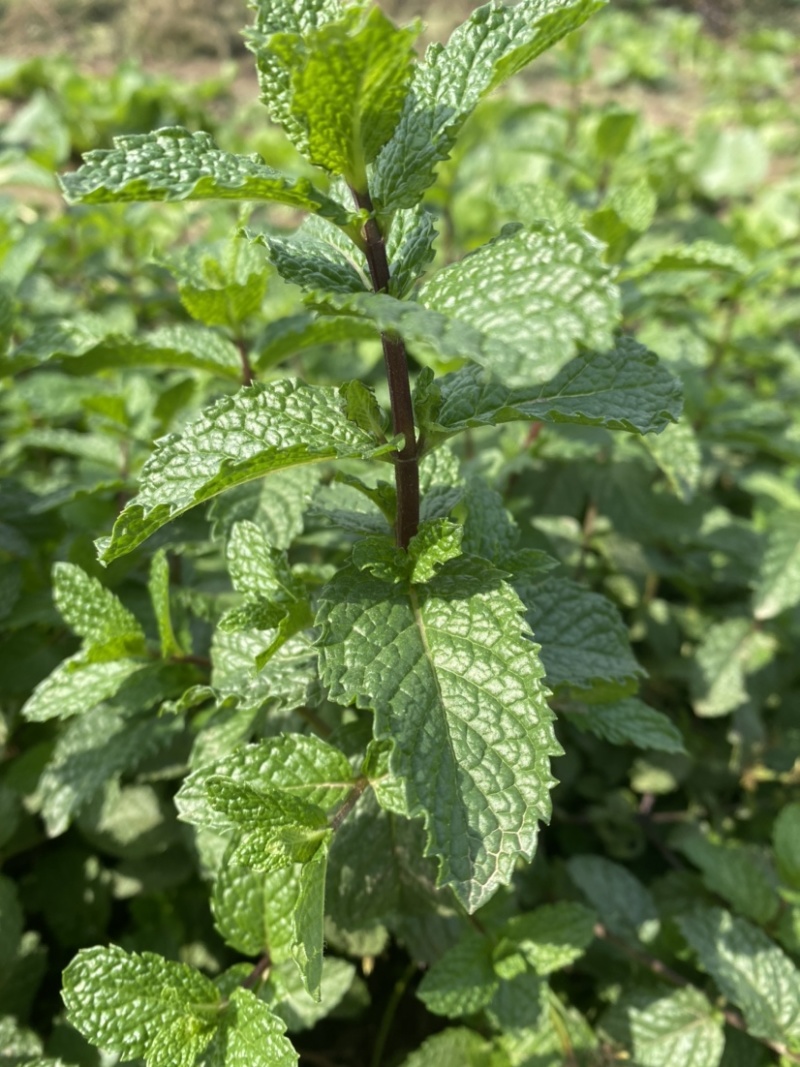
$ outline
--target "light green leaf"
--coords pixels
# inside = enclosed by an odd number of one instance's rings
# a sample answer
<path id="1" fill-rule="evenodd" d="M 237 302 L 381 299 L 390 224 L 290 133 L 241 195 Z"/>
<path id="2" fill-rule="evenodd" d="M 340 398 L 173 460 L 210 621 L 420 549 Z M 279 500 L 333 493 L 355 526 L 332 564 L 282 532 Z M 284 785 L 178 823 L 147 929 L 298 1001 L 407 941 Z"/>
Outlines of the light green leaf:
<path id="1" fill-rule="evenodd" d="M 487 1017 L 492 1027 L 498 1031 L 508 1033 L 523 1031 L 537 1025 L 541 1019 L 546 1000 L 546 983 L 536 974 L 528 969 L 524 969 L 502 981 L 489 1005 L 485 1009 Z M 522 966 L 526 966 L 523 959 Z"/>
<path id="2" fill-rule="evenodd" d="M 463 529 L 459 524 L 443 519 L 423 521 L 420 525 L 417 534 L 411 539 L 407 552 L 413 564 L 410 574 L 411 584 L 418 584 L 430 581 L 434 576 L 438 567 L 448 561 L 461 555 L 461 546 Z"/>
<path id="3" fill-rule="evenodd" d="M 184 1016 L 215 1011 L 219 1002 L 219 993 L 210 980 L 186 965 L 169 961 L 151 953 L 134 954 L 112 945 L 81 950 L 64 972 L 62 995 L 70 1023 L 91 1042 L 104 1050 L 120 1053 L 124 1060 L 145 1057 L 161 1031 Z"/>
<path id="4" fill-rule="evenodd" d="M 593 929 L 597 918 L 596 913 L 580 904 L 565 902 L 540 906 L 533 911 L 515 916 L 507 922 L 501 931 L 501 935 L 514 943 L 532 968 L 540 975 L 545 975 L 567 966 L 582 955 L 594 937 Z"/>
<path id="5" fill-rule="evenodd" d="M 10 1061 L 13 1065 L 23 1062 L 28 1063 L 42 1055 L 43 1049 L 41 1040 L 33 1031 L 24 1028 L 10 1015 L 2 1015 L 0 1019 L 0 1062 Z"/>
<path id="6" fill-rule="evenodd" d="M 541 657 L 545 667 L 549 687 L 567 685 L 577 690 L 590 690 L 598 682 L 611 683 L 623 694 L 633 689 L 644 672 L 633 657 L 626 629 L 617 609 L 606 597 L 588 590 L 569 579 L 558 577 L 547 577 L 537 580 L 522 576 L 513 583 L 527 609 L 526 618 L 537 640 L 542 646 Z"/>
<path id="7" fill-rule="evenodd" d="M 292 379 L 244 388 L 233 397 L 224 397 L 181 432 L 162 439 L 142 470 L 140 492 L 118 517 L 111 538 L 99 544 L 106 563 L 132 550 L 168 521 L 224 490 L 281 469 L 337 458 L 365 458 L 393 451 L 395 444 L 377 445 L 372 437 L 345 419 L 337 392 L 333 388 L 308 386 Z"/>
<path id="8" fill-rule="evenodd" d="M 182 1015 L 168 1023 L 158 1031 L 151 1042 L 147 1056 L 147 1067 L 193 1067 L 196 1059 L 206 1048 L 214 1035 L 215 1029 L 215 1020 L 191 1015 Z"/>
<path id="9" fill-rule="evenodd" d="M 316 189 L 307 178 L 294 178 L 272 170 L 258 155 L 248 157 L 233 155 L 218 148 L 208 133 L 192 133 L 180 127 L 166 127 L 151 133 L 117 137 L 111 150 L 95 150 L 86 154 L 84 163 L 76 172 L 60 177 L 65 196 L 70 203 L 101 203 L 127 201 L 226 199 L 268 200 L 319 213 L 345 227 L 351 219 L 343 207 Z"/>
<path id="10" fill-rule="evenodd" d="M 319 644 L 322 676 L 332 700 L 375 709 L 375 738 L 394 741 L 390 762 L 392 772 L 404 780 L 410 814 L 424 814 L 429 838 L 427 853 L 441 857 L 441 883 L 450 885 L 468 908 L 473 911 L 510 878 L 517 855 L 531 857 L 536 843 L 537 821 L 549 816 L 550 756 L 558 754 L 535 644 L 530 643 L 516 596 L 488 562 L 463 558 L 446 562 L 427 585 L 392 584 L 347 567 L 322 592 L 318 623 L 323 629 Z"/>
<path id="11" fill-rule="evenodd" d="M 75 634 L 83 638 L 88 648 L 102 650 L 103 658 L 108 659 L 144 653 L 145 643 L 144 634 L 137 620 L 111 591 L 76 565 L 58 561 L 53 567 L 53 596 L 57 609 Z"/>
<path id="12" fill-rule="evenodd" d="M 480 1034 L 465 1028 L 450 1027 L 429 1038 L 414 1052 L 403 1061 L 401 1067 L 504 1067 L 503 1063 L 495 1058 L 491 1045 Z"/>
<path id="13" fill-rule="evenodd" d="M 36 686 L 31 696 L 22 708 L 21 715 L 29 721 L 39 722 L 54 718 L 66 718 L 83 713 L 116 694 L 128 678 L 144 668 L 143 662 L 130 659 L 120 659 L 95 662 L 83 660 L 84 653 L 79 653 L 62 661 L 52 673 Z"/>
<path id="14" fill-rule="evenodd" d="M 321 990 L 324 938 L 325 888 L 328 854 L 328 839 L 309 862 L 304 864 L 300 872 L 300 889 L 293 915 L 294 927 L 293 957 L 299 968 L 307 993 L 316 1001 L 321 1001 Z"/>
<path id="15" fill-rule="evenodd" d="M 376 6 L 366 10 L 356 6 L 345 10 L 341 18 L 309 32 L 301 38 L 272 39 L 272 51 L 292 67 L 290 108 L 294 121 L 305 133 L 297 147 L 315 164 L 344 177 L 349 185 L 363 194 L 367 191 L 366 168 L 393 133 L 403 106 L 414 63 L 413 43 L 418 31 L 417 26 L 399 30 Z"/>
<path id="16" fill-rule="evenodd" d="M 0 876 L 0 968 L 5 969 L 11 966 L 17 955 L 22 935 L 24 918 L 14 883 L 4 876 Z"/>
<path id="17" fill-rule="evenodd" d="M 164 718 L 132 718 L 123 710 L 105 704 L 86 710 L 70 722 L 57 741 L 52 755 L 39 781 L 38 790 L 42 805 L 41 812 L 49 837 L 55 837 L 66 831 L 73 818 L 109 781 L 113 781 L 120 773 L 133 769 L 143 760 L 169 743 L 182 728 L 180 720 Z"/>
<path id="18" fill-rule="evenodd" d="M 148 586 L 159 633 L 162 657 L 165 659 L 184 654 L 177 640 L 172 623 L 170 604 L 170 568 L 165 549 L 160 549 L 154 556 L 151 562 Z"/>
<path id="19" fill-rule="evenodd" d="M 286 1024 L 290 1032 L 296 1032 L 312 1028 L 317 1022 L 330 1014 L 341 1002 L 352 985 L 356 972 L 354 964 L 332 957 L 326 957 L 323 962 L 319 1001 L 314 1000 L 306 991 L 296 967 L 273 968 L 270 975 L 270 985 L 274 990 L 273 1010 Z"/>
<path id="20" fill-rule="evenodd" d="M 608 704 L 590 705 L 569 718 L 581 730 L 588 731 L 613 744 L 620 745 L 628 743 L 640 748 L 672 753 L 686 752 L 680 730 L 665 714 L 655 710 L 635 697 Z"/>
<path id="21" fill-rule="evenodd" d="M 538 220 L 545 219 L 560 227 L 567 227 L 581 224 L 581 211 L 577 204 L 567 195 L 562 186 L 551 180 L 543 178 L 534 183 L 518 183 L 498 188 L 496 195 L 498 205 L 503 213 L 526 226 Z"/>
<path id="22" fill-rule="evenodd" d="M 702 469 L 702 453 L 699 440 L 690 422 L 686 420 L 682 420 L 675 425 L 669 425 L 658 436 L 649 434 L 642 439 L 643 445 L 652 456 L 665 476 L 672 490 L 682 502 L 687 503 L 693 499 L 700 484 Z"/>
<path id="23" fill-rule="evenodd" d="M 744 254 L 734 246 L 723 245 L 707 240 L 700 240 L 687 245 L 677 245 L 644 262 L 637 263 L 625 270 L 622 276 L 624 279 L 645 277 L 655 272 L 666 271 L 709 270 L 719 270 L 728 271 L 741 275 L 751 274 L 752 265 Z"/>
<path id="24" fill-rule="evenodd" d="M 287 239 L 267 237 L 261 235 L 251 236 L 253 243 L 262 243 L 268 248 L 270 259 L 283 279 L 308 291 L 320 290 L 344 293 L 369 291 L 366 280 L 350 259 L 328 243 L 301 232 Z"/>
<path id="25" fill-rule="evenodd" d="M 299 880 L 295 868 L 287 867 L 267 872 L 224 864 L 220 868 L 214 887 L 212 907 L 217 928 L 227 943 L 247 956 L 261 956 L 268 953 L 273 963 L 278 964 L 290 959 L 294 936 L 293 916 L 300 888 Z"/>
<path id="26" fill-rule="evenodd" d="M 417 990 L 417 995 L 431 1012 L 436 1014 L 456 1018 L 473 1014 L 490 1003 L 499 985 L 499 980 L 494 970 L 492 956 L 492 943 L 489 938 L 470 932 L 433 965 L 424 976 Z"/>
<path id="27" fill-rule="evenodd" d="M 610 931 L 628 940 L 651 941 L 659 929 L 658 913 L 651 894 L 638 879 L 622 866 L 600 856 L 581 855 L 572 857 L 567 863 L 570 876 L 598 912 L 602 921 Z"/>
<path id="28" fill-rule="evenodd" d="M 754 611 L 756 619 L 763 620 L 772 618 L 800 602 L 800 510 L 779 510 L 770 517 L 765 552 L 760 564 L 754 591 Z"/>
<path id="29" fill-rule="evenodd" d="M 748 701 L 747 676 L 757 671 L 772 660 L 777 646 L 775 637 L 756 628 L 752 620 L 745 617 L 734 617 L 709 625 L 695 656 L 695 671 L 692 678 L 693 707 L 699 717 L 716 717 L 731 713 Z"/>
<path id="30" fill-rule="evenodd" d="M 598 159 L 605 161 L 613 161 L 624 152 L 639 117 L 637 112 L 615 107 L 600 117 L 594 136 L 596 155 Z"/>
<path id="31" fill-rule="evenodd" d="M 629 337 L 621 337 L 613 348 L 605 352 L 584 352 L 573 359 L 550 381 L 541 386 L 511 389 L 492 376 L 490 371 L 471 364 L 440 379 L 441 405 L 431 425 L 432 432 L 450 434 L 471 427 L 517 421 L 538 421 L 593 425 L 640 434 L 659 433 L 679 418 L 682 405 L 681 383 L 658 361 L 656 355 Z"/>
<path id="32" fill-rule="evenodd" d="M 783 880 L 792 887 L 800 889 L 800 803 L 795 802 L 784 807 L 778 816 L 773 827 L 773 840 L 779 872 Z"/>
<path id="33" fill-rule="evenodd" d="M 436 165 L 448 156 L 462 126 L 481 98 L 585 21 L 602 3 L 597 0 L 525 0 L 517 5 L 488 4 L 478 9 L 454 32 L 446 46 L 434 45 L 427 50 L 424 63 L 418 67 L 394 133 L 376 160 L 373 181 L 373 199 L 385 211 L 414 206 L 434 180 Z"/>
<path id="34" fill-rule="evenodd" d="M 738 843 L 716 843 L 703 836 L 697 828 L 688 829 L 675 836 L 674 843 L 703 873 L 703 882 L 710 891 L 718 894 L 742 914 L 758 923 L 765 924 L 774 918 L 780 906 L 780 901 L 769 870 L 761 856 L 754 850 Z"/>
<path id="35" fill-rule="evenodd" d="M 333 316 L 302 313 L 271 321 L 259 336 L 258 353 L 254 359 L 254 365 L 260 370 L 271 367 L 293 354 L 316 346 L 364 340 L 376 340 L 378 331 L 367 321 L 362 321 L 353 315 Z"/>
<path id="36" fill-rule="evenodd" d="M 238 235 L 222 244 L 205 244 L 189 245 L 163 263 L 177 280 L 182 304 L 192 317 L 207 326 L 224 326 L 235 330 L 250 316 L 259 311 L 265 295 L 270 268 L 262 249 L 256 248 L 243 236 Z"/>
<path id="37" fill-rule="evenodd" d="M 398 211 L 394 216 L 386 244 L 386 248 L 390 269 L 389 294 L 399 299 L 406 296 L 434 258 L 433 243 L 437 236 L 434 214 L 418 204 L 417 208 Z"/>
<path id="38" fill-rule="evenodd" d="M 316 465 L 276 472 L 259 482 L 246 483 L 214 499 L 209 510 L 209 515 L 213 523 L 213 536 L 229 537 L 231 528 L 236 522 L 250 520 L 260 529 L 270 546 L 276 549 L 287 549 L 303 529 L 303 518 L 319 482 L 321 471 Z"/>
<path id="39" fill-rule="evenodd" d="M 90 375 L 104 369 L 148 365 L 163 367 L 185 367 L 209 372 L 218 376 L 238 381 L 242 372 L 241 358 L 235 346 L 217 333 L 193 325 L 183 324 L 168 325 L 132 336 L 109 332 L 67 320 L 55 326 L 43 327 L 33 333 L 8 359 L 7 371 L 11 373 L 48 362 L 59 362 L 65 371 L 79 375 Z"/>
<path id="40" fill-rule="evenodd" d="M 661 997 L 643 992 L 625 994 L 604 1017 L 603 1026 L 626 1050 L 631 1052 L 637 1065 L 646 1067 L 718 1067 L 725 1044 L 722 1022 L 700 990 L 688 987 Z"/>
<path id="41" fill-rule="evenodd" d="M 462 322 L 514 350 L 517 358 L 513 376 L 528 381 L 547 379 L 558 373 L 576 354 L 576 342 L 601 351 L 611 347 L 620 312 L 618 293 L 602 260 L 597 242 L 577 227 L 559 229 L 546 221 L 539 221 L 526 228 L 510 226 L 501 236 L 455 263 L 438 271 L 420 288 L 419 301 L 425 307 Z M 509 378 L 502 366 L 496 367 L 499 375 Z M 506 365 L 510 366 L 514 357 L 506 357 Z"/>
<path id="42" fill-rule="evenodd" d="M 260 1000 L 248 989 L 239 987 L 232 992 L 214 1039 L 209 1048 L 204 1061 L 208 1067 L 296 1067 L 298 1060 L 297 1054 L 285 1036 L 285 1024 L 264 1002 Z"/>
<path id="43" fill-rule="evenodd" d="M 702 967 L 712 975 L 723 994 L 742 1010 L 750 1034 L 755 1037 L 784 1043 L 791 1049 L 800 1051 L 800 973 L 790 958 L 763 933 L 749 922 L 716 908 L 702 908 L 676 919 L 681 931 L 698 956 Z"/>
<path id="44" fill-rule="evenodd" d="M 185 821 L 213 829 L 226 829 L 228 821 L 222 820 L 209 805 L 206 790 L 207 782 L 214 776 L 221 776 L 254 788 L 279 789 L 329 813 L 344 801 L 352 788 L 353 773 L 349 763 L 342 753 L 313 735 L 285 734 L 243 747 L 187 776 L 175 799 L 180 816 Z"/>

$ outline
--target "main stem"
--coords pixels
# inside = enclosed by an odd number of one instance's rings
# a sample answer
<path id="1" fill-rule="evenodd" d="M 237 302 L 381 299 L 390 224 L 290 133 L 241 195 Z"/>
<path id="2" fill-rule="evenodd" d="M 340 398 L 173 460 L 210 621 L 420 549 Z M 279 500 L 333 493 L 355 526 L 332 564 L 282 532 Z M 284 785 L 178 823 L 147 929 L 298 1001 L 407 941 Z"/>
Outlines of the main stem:
<path id="1" fill-rule="evenodd" d="M 390 397 L 393 432 L 404 436 L 404 446 L 395 456 L 395 477 L 397 497 L 396 540 L 399 547 L 405 549 L 418 530 L 420 501 L 418 455 L 407 355 L 403 340 L 393 334 L 384 332 L 381 336 Z M 375 293 L 388 292 L 390 274 L 384 239 L 376 219 L 371 215 L 364 227 L 365 252 Z M 373 207 L 369 193 L 361 193 L 353 188 L 352 193 L 357 207 L 372 212 Z"/>

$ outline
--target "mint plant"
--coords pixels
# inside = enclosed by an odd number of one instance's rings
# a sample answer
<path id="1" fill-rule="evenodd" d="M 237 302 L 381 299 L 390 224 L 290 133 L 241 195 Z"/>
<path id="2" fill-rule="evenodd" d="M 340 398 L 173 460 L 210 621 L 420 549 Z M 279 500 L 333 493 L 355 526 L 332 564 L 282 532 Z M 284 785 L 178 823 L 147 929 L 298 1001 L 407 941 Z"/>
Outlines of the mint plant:
<path id="1" fill-rule="evenodd" d="M 724 802 L 716 831 L 681 825 L 663 849 L 669 870 L 653 888 L 634 869 L 647 812 L 633 813 L 619 781 L 620 745 L 639 745 L 652 761 L 633 770 L 651 804 L 665 776 L 680 781 L 690 730 L 669 685 L 680 641 L 698 645 L 689 687 L 696 716 L 707 721 L 739 710 L 784 636 L 776 618 L 795 608 L 796 526 L 770 511 L 765 546 L 701 501 L 698 434 L 714 402 L 689 374 L 693 424 L 678 423 L 682 389 L 676 374 L 622 327 L 637 319 L 654 348 L 695 301 L 745 302 L 752 263 L 740 250 L 704 239 L 645 245 L 656 207 L 652 184 L 624 170 L 634 119 L 613 108 L 586 129 L 575 114 L 567 132 L 578 179 L 501 188 L 494 214 L 449 211 L 462 174 L 479 168 L 493 118 L 466 122 L 482 98 L 590 17 L 600 2 L 554 0 L 488 5 L 417 61 L 415 27 L 397 28 L 374 6 L 259 1 L 248 39 L 258 64 L 263 102 L 309 165 L 298 175 L 219 148 L 209 135 L 173 127 L 121 137 L 62 180 L 75 226 L 96 226 L 111 201 L 246 201 L 236 232 L 163 257 L 191 319 L 134 332 L 119 313 L 38 326 L 2 359 L 1 372 L 19 376 L 53 363 L 68 405 L 82 375 L 128 367 L 126 404 L 111 390 L 79 399 L 106 436 L 30 427 L 26 446 L 80 453 L 91 486 L 55 486 L 52 497 L 11 497 L 2 550 L 29 531 L 52 556 L 53 605 L 75 639 L 21 706 L 22 719 L 45 739 L 0 798 L 31 840 L 16 794 L 27 794 L 55 848 L 74 833 L 121 861 L 113 872 L 67 841 L 36 877 L 64 882 L 65 908 L 47 899 L 40 908 L 63 950 L 80 949 L 63 974 L 68 1022 L 104 1053 L 158 1065 L 205 1063 L 291 1064 L 305 1058 L 307 1031 L 364 1010 L 364 975 L 397 944 L 411 957 L 376 1032 L 370 1063 L 430 1064 L 602 1064 L 621 1047 L 641 1065 L 797 1062 L 797 804 L 768 820 L 772 854 L 727 841 Z M 9 1017 L 24 1017 L 41 957 L 11 880 L 0 879 L 0 960 L 23 999 L 0 1000 Z M 119 514 L 99 548 L 106 572 L 83 550 L 50 547 L 41 514 L 63 504 L 95 531 L 80 505 L 104 492 Z M 756 626 L 739 603 L 729 615 L 712 588 L 699 623 L 690 597 L 711 566 L 729 585 L 744 557 L 760 560 L 752 588 Z M 588 815 L 569 816 L 552 850 L 536 846 L 556 777 L 580 786 Z M 387 1038 L 395 1002 L 413 983 L 421 1012 L 455 1023 L 430 1038 L 430 1022 L 394 1052 Z M 140 900 L 138 933 L 117 935 L 111 906 L 140 887 L 168 887 L 174 897 Z M 35 1038 L 13 1022 L 0 1032 L 14 1062 L 43 1053 Z M 533 493 L 533 534 L 511 516 L 513 492 Z M 259 321 L 274 271 L 304 305 L 276 296 L 267 322 Z M 306 219 L 289 234 L 259 213 L 259 201 Z M 564 981 L 578 963 L 598 993 L 592 1006 Z M 628 608 L 654 682 L 634 655 L 618 603 Z M 706 734 L 692 740 L 704 770 L 722 776 Z M 438 229 L 453 233 L 445 265 L 435 262 Z M 51 619 L 35 602 L 14 624 Z M 140 370 L 167 368 L 155 391 Z M 22 588 L 12 565 L 0 573 L 8 589 Z M 60 396 L 35 400 L 58 419 Z M 285 379 L 275 368 L 289 358 L 298 376 Z M 13 323 L 12 277 L 2 306 Z M 85 1047 L 62 1056 L 94 1064 Z M 707 803 L 704 780 L 691 803 Z M 383 374 L 369 362 L 381 347 Z"/>

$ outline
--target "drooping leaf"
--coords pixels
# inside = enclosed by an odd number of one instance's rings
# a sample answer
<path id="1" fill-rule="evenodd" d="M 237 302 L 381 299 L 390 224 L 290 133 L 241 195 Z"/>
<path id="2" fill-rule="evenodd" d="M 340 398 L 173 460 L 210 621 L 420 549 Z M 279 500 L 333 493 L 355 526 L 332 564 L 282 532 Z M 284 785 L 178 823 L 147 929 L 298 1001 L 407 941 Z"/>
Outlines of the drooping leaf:
<path id="1" fill-rule="evenodd" d="M 659 271 L 716 270 L 728 271 L 735 274 L 746 275 L 752 271 L 752 266 L 745 255 L 733 245 L 723 245 L 707 240 L 700 240 L 686 245 L 678 245 L 666 250 L 658 255 L 626 269 L 624 276 L 628 278 L 640 278 Z"/>
<path id="2" fill-rule="evenodd" d="M 294 930 L 293 957 L 300 971 L 306 991 L 316 1002 L 321 999 L 320 987 L 322 979 L 324 935 L 325 894 L 328 852 L 328 840 L 317 851 L 311 860 L 303 865 L 299 875 L 300 889 L 293 915 Z"/>
<path id="3" fill-rule="evenodd" d="M 212 498 L 224 490 L 278 470 L 334 458 L 365 458 L 392 451 L 394 444 L 376 445 L 374 439 L 347 420 L 335 389 L 324 387 L 313 387 L 294 380 L 284 380 L 267 385 L 246 387 L 234 396 L 221 399 L 179 434 L 172 434 L 162 440 L 142 470 L 140 492 L 118 517 L 110 540 L 101 543 L 102 557 L 106 563 L 132 550 L 164 524 L 199 503 Z"/>
<path id="4" fill-rule="evenodd" d="M 291 958 L 294 930 L 293 916 L 299 891 L 299 880 L 294 868 L 286 867 L 267 872 L 226 864 L 220 868 L 214 887 L 212 907 L 217 927 L 227 943 L 245 955 L 262 957 L 266 952 L 275 965 Z"/>
<path id="5" fill-rule="evenodd" d="M 342 1001 L 352 986 L 356 971 L 353 964 L 332 956 L 324 957 L 320 987 L 320 999 L 316 1000 L 308 994 L 296 967 L 290 966 L 271 969 L 270 985 L 274 990 L 273 1010 L 286 1024 L 289 1031 L 293 1033 L 311 1028 L 320 1020 L 328 1016 Z"/>
<path id="6" fill-rule="evenodd" d="M 308 313 L 300 313 L 271 321 L 261 333 L 257 353 L 253 362 L 257 369 L 261 370 L 273 366 L 294 353 L 322 345 L 368 340 L 377 340 L 377 332 L 370 322 L 359 319 L 352 315 L 333 316 Z"/>
<path id="7" fill-rule="evenodd" d="M 551 779 L 548 758 L 558 752 L 541 682 L 542 669 L 519 614 L 521 604 L 499 574 L 485 561 L 462 558 L 445 563 L 428 584 L 391 583 L 351 568 L 343 569 L 323 591 L 319 615 L 321 671 L 331 697 L 341 703 L 375 707 L 375 738 L 392 740 L 391 770 L 404 780 L 410 813 L 424 815 L 429 837 L 428 852 L 441 858 L 441 882 L 451 885 L 468 908 L 473 911 L 510 877 L 516 855 L 530 856 L 535 848 L 537 820 L 548 816 Z"/>
<path id="8" fill-rule="evenodd" d="M 603 1026 L 624 1048 L 632 1053 L 636 1063 L 644 1067 L 671 1067 L 679 1063 L 684 1067 L 718 1067 L 726 1043 L 721 1021 L 714 1013 L 711 1005 L 699 990 L 688 986 L 661 997 L 643 992 L 626 993 L 603 1018 Z"/>
<path id="9" fill-rule="evenodd" d="M 390 269 L 389 294 L 399 299 L 405 297 L 434 258 L 433 243 L 437 236 L 433 214 L 419 204 L 416 208 L 398 211 L 393 218 L 391 229 L 386 242 L 386 248 Z"/>
<path id="10" fill-rule="evenodd" d="M 469 427 L 500 424 L 511 421 L 538 421 L 594 425 L 641 434 L 658 433 L 678 418 L 681 408 L 681 386 L 677 379 L 661 364 L 653 353 L 629 337 L 621 337 L 613 348 L 605 352 L 582 353 L 566 364 L 552 380 L 533 388 L 508 389 L 485 368 L 468 365 L 440 379 L 441 405 L 430 428 L 435 432 L 454 433 Z"/>
<path id="11" fill-rule="evenodd" d="M 610 704 L 590 705 L 577 714 L 569 716 L 571 721 L 582 730 L 587 730 L 606 741 L 619 745 L 629 743 L 641 748 L 673 753 L 685 752 L 684 742 L 679 730 L 665 714 L 652 708 L 635 698 L 630 698 Z"/>
<path id="12" fill-rule="evenodd" d="M 162 548 L 152 558 L 148 586 L 159 633 L 162 657 L 166 659 L 183 653 L 175 635 L 172 623 L 170 600 L 170 566 L 165 552 Z"/>
<path id="13" fill-rule="evenodd" d="M 227 199 L 268 200 L 319 213 L 342 225 L 348 225 L 350 216 L 340 205 L 315 188 L 307 178 L 294 178 L 272 170 L 257 156 L 248 157 L 233 155 L 218 148 L 208 133 L 192 133 L 180 127 L 166 127 L 148 134 L 131 134 L 115 138 L 113 150 L 98 149 L 86 154 L 84 163 L 76 172 L 60 177 L 66 199 L 72 203 L 102 203 L 124 201 Z"/>
<path id="14" fill-rule="evenodd" d="M 137 672 L 144 669 L 143 662 L 131 659 L 85 661 L 81 652 L 62 661 L 52 673 L 37 685 L 21 712 L 28 721 L 39 722 L 54 718 L 66 718 L 83 713 L 115 695 L 127 680 Z"/>
<path id="15" fill-rule="evenodd" d="M 567 866 L 571 878 L 598 912 L 602 921 L 612 933 L 630 940 L 651 940 L 658 930 L 658 914 L 651 894 L 639 880 L 626 869 L 618 864 L 599 856 L 577 855 L 569 859 Z"/>
<path id="16" fill-rule="evenodd" d="M 667 426 L 663 433 L 657 435 L 649 434 L 642 439 L 643 445 L 652 456 L 665 476 L 673 492 L 685 503 L 691 501 L 699 488 L 702 468 L 702 453 L 699 440 L 688 420 L 683 420 L 674 425 Z"/>
<path id="17" fill-rule="evenodd" d="M 718 908 L 698 908 L 689 915 L 678 917 L 677 922 L 684 936 L 697 954 L 703 968 L 712 975 L 723 994 L 742 1010 L 749 1031 L 753 1036 L 786 1044 L 791 1050 L 800 1051 L 800 972 L 790 958 L 760 930 L 747 921 Z"/>
<path id="18" fill-rule="evenodd" d="M 373 199 L 384 211 L 413 207 L 434 180 L 436 164 L 447 158 L 460 129 L 481 98 L 581 24 L 602 4 L 596 0 L 526 0 L 514 6 L 488 4 L 477 9 L 452 35 L 446 46 L 431 45 L 413 80 L 395 131 L 376 161 L 373 182 Z"/>

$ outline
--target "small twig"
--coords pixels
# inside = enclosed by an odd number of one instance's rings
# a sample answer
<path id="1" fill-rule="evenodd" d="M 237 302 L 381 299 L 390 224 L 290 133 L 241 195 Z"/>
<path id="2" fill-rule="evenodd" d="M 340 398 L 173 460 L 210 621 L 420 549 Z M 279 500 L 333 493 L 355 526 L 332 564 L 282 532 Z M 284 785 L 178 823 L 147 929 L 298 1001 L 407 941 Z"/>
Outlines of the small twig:
<path id="1" fill-rule="evenodd" d="M 242 385 L 247 386 L 253 384 L 255 377 L 244 343 L 239 341 L 235 343 L 238 349 L 242 366 Z"/>
<path id="2" fill-rule="evenodd" d="M 306 706 L 302 706 L 294 709 L 295 714 L 309 724 L 316 733 L 323 738 L 328 738 L 333 732 L 332 728 L 312 709 Z"/>
<path id="3" fill-rule="evenodd" d="M 261 982 L 265 980 L 271 967 L 272 962 L 269 953 L 265 953 L 257 962 L 250 973 L 242 980 L 241 985 L 243 988 L 252 989 L 258 986 Z"/>

